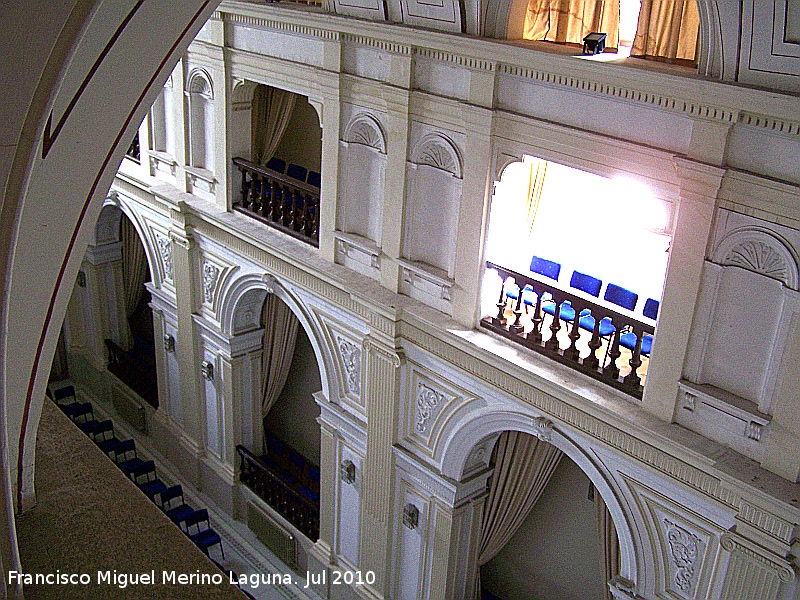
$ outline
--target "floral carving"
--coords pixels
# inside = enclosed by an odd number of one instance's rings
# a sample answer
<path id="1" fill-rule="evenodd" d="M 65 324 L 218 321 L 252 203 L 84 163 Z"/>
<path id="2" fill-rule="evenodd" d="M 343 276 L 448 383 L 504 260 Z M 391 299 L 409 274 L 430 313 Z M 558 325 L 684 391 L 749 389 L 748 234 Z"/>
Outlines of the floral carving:
<path id="1" fill-rule="evenodd" d="M 218 267 L 209 262 L 203 262 L 203 289 L 205 302 L 211 303 L 213 300 L 215 288 L 219 275 L 220 271 Z"/>
<path id="2" fill-rule="evenodd" d="M 701 544 L 700 538 L 667 519 L 663 520 L 669 545 L 671 557 L 676 570 L 674 576 L 674 582 L 681 591 L 687 592 L 692 588 L 695 571 L 695 564 Z"/>
<path id="3" fill-rule="evenodd" d="M 443 403 L 446 398 L 444 394 L 435 390 L 421 382 L 418 382 L 416 396 L 416 428 L 419 433 L 424 433 L 427 429 L 427 425 L 429 420 L 433 415 L 438 406 Z"/>
<path id="4" fill-rule="evenodd" d="M 171 242 L 168 238 L 160 236 L 156 236 L 156 239 L 159 252 L 164 268 L 165 278 L 169 280 L 173 280 L 173 265 L 172 246 Z"/>
<path id="5" fill-rule="evenodd" d="M 360 375 L 361 353 L 360 347 L 338 335 L 337 337 L 337 345 L 340 353 L 346 376 L 346 383 L 349 392 L 358 395 L 360 390 Z"/>

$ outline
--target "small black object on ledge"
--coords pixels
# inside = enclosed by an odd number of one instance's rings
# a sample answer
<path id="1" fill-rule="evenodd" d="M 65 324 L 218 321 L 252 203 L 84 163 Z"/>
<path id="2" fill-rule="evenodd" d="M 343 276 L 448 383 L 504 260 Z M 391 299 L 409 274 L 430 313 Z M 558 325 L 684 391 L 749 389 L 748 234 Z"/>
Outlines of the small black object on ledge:
<path id="1" fill-rule="evenodd" d="M 583 48 L 583 54 L 590 54 L 594 55 L 604 52 L 607 34 L 599 32 L 592 32 L 583 38 L 584 45 Z"/>

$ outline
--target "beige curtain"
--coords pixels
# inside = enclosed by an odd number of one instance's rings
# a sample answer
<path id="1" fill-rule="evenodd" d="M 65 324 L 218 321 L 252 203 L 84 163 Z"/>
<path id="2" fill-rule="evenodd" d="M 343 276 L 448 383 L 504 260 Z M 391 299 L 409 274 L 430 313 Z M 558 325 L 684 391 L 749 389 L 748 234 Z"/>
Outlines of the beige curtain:
<path id="1" fill-rule="evenodd" d="M 631 56 L 663 58 L 670 62 L 677 60 L 696 61 L 700 20 L 696 0 L 642 0 L 637 29 L 631 52 Z"/>
<path id="2" fill-rule="evenodd" d="M 147 280 L 148 267 L 144 248 L 131 221 L 123 215 L 120 222 L 120 238 L 122 249 L 122 274 L 125 303 L 126 317 L 130 318 L 136 310 L 144 291 L 144 284 Z M 128 339 L 122 340 L 121 346 L 125 349 L 130 349 L 134 344 L 127 319 L 125 319 L 125 331 L 121 333 Z"/>
<path id="3" fill-rule="evenodd" d="M 274 294 L 269 294 L 266 299 L 262 311 L 262 323 L 264 327 L 264 335 L 262 359 L 262 385 L 263 393 L 261 415 L 264 420 L 280 394 L 286 382 L 290 370 L 299 328 L 299 321 L 289 307 Z"/>
<path id="4" fill-rule="evenodd" d="M 619 0 L 529 0 L 524 25 L 523 39 L 583 44 L 583 37 L 592 32 L 603 32 L 607 34 L 606 48 L 617 48 L 619 41 L 619 31 L 620 11 Z"/>
<path id="5" fill-rule="evenodd" d="M 614 600 L 607 584 L 612 578 L 619 574 L 620 562 L 620 550 L 618 538 L 614 524 L 606 505 L 599 492 L 595 491 L 595 502 L 598 531 L 598 537 L 600 545 L 600 566 L 603 577 L 604 600 Z"/>
<path id="6" fill-rule="evenodd" d="M 515 431 L 506 431 L 501 434 L 496 444 L 496 459 L 483 519 L 481 542 L 478 558 L 478 567 L 490 561 L 508 542 L 526 518 L 541 496 L 563 455 L 561 451 L 551 444 L 539 440 L 531 435 Z M 477 588 L 474 597 L 479 597 L 479 572 L 475 579 Z"/>
<path id="7" fill-rule="evenodd" d="M 251 156 L 253 162 L 264 165 L 273 157 L 291 117 L 297 97 L 294 93 L 284 90 L 264 85 L 257 85 L 254 94 L 251 113 Z"/>
<path id="8" fill-rule="evenodd" d="M 526 220 L 529 237 L 530 236 L 543 192 L 548 162 L 538 158 L 534 158 L 528 162 L 530 169 L 530 179 L 527 200 L 527 213 Z"/>

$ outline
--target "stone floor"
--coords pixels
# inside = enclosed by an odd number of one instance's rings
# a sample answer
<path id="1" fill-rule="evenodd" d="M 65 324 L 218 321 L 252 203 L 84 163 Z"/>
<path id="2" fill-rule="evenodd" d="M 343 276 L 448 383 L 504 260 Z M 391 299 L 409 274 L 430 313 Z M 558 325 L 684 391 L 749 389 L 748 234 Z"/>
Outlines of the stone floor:
<path id="1" fill-rule="evenodd" d="M 17 527 L 23 572 L 29 574 L 65 574 L 88 575 L 90 584 L 27 585 L 24 589 L 26 600 L 50 600 L 134 598 L 138 600 L 177 599 L 240 600 L 246 598 L 193 543 L 113 465 L 111 461 L 50 402 L 46 400 L 37 436 L 35 482 L 37 493 L 37 506 L 18 517 Z M 110 571 L 113 578 L 115 569 L 118 574 L 155 574 L 155 583 L 123 586 L 98 581 L 98 572 Z M 181 585 L 163 582 L 163 573 L 172 573 L 197 577 L 202 574 L 221 576 L 222 584 L 193 584 Z"/>

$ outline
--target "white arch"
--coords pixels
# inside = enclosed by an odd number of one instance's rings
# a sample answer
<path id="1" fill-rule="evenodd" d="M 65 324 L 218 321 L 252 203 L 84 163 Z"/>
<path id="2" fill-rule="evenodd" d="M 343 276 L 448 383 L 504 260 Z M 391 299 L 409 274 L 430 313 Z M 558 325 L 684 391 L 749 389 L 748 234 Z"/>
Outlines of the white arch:
<path id="1" fill-rule="evenodd" d="M 730 265 L 738 266 L 780 281 L 790 289 L 797 290 L 800 283 L 800 277 L 798 273 L 798 258 L 792 250 L 790 243 L 773 232 L 761 227 L 742 227 L 734 230 L 721 239 L 712 255 L 712 261 L 723 266 Z"/>
<path id="2" fill-rule="evenodd" d="M 411 155 L 411 162 L 417 164 L 425 164 L 449 172 L 456 178 L 461 179 L 463 161 L 457 146 L 454 142 L 440 132 L 435 132 L 423 136 L 416 145 Z"/>
<path id="3" fill-rule="evenodd" d="M 380 122 L 373 116 L 366 113 L 362 113 L 352 118 L 347 126 L 343 137 L 344 141 L 351 143 L 357 143 L 371 147 L 377 150 L 382 154 L 386 154 L 386 145 L 385 141 L 386 137 Z"/>
<path id="4" fill-rule="evenodd" d="M 187 78 L 187 92 L 199 94 L 209 100 L 213 100 L 214 95 L 211 75 L 204 69 L 200 68 L 196 68 L 192 70 Z"/>
<path id="5" fill-rule="evenodd" d="M 461 479 L 467 460 L 475 445 L 490 436 L 507 430 L 518 431 L 545 438 L 578 465 L 604 499 L 615 525 L 620 545 L 620 576 L 634 584 L 637 590 L 644 589 L 645 562 L 637 549 L 637 541 L 642 548 L 642 535 L 632 523 L 643 523 L 644 519 L 634 517 L 631 506 L 624 507 L 620 494 L 616 493 L 608 477 L 597 463 L 569 433 L 547 418 L 524 413 L 511 407 L 500 410 L 495 406 L 471 412 L 465 421 L 449 424 L 446 431 L 442 431 L 440 449 L 437 453 L 441 463 L 441 474 L 457 481 Z"/>
<path id="6" fill-rule="evenodd" d="M 124 214 L 132 223 L 143 246 L 150 273 L 152 286 L 160 287 L 162 282 L 161 272 L 159 268 L 160 257 L 150 233 L 149 229 L 136 211 L 132 209 L 126 197 L 115 191 L 106 196 L 90 245 L 103 241 L 112 241 L 106 238 L 100 239 L 99 235 L 101 232 L 105 235 L 111 232 L 111 227 L 117 226 L 114 241 L 119 241 L 119 233 L 118 229 L 120 216 Z M 113 209 L 117 209 L 118 213 L 114 214 Z"/>
<path id="7" fill-rule="evenodd" d="M 322 387 L 322 392 L 326 398 L 330 398 L 330 387 L 329 374 L 336 372 L 331 367 L 331 350 L 325 345 L 325 338 L 319 330 L 311 312 L 301 300 L 289 290 L 287 286 L 277 278 L 267 274 L 250 273 L 240 277 L 233 281 L 224 289 L 220 291 L 220 322 L 223 334 L 227 336 L 234 336 L 237 311 L 240 309 L 240 302 L 247 293 L 256 290 L 263 290 L 265 298 L 268 293 L 276 294 L 290 308 L 300 322 L 312 345 L 319 370 Z"/>

